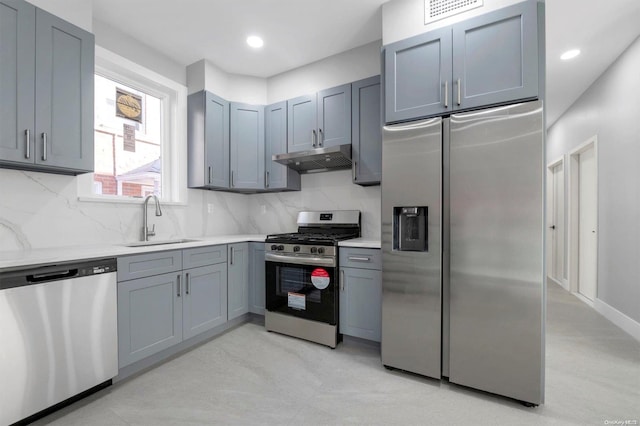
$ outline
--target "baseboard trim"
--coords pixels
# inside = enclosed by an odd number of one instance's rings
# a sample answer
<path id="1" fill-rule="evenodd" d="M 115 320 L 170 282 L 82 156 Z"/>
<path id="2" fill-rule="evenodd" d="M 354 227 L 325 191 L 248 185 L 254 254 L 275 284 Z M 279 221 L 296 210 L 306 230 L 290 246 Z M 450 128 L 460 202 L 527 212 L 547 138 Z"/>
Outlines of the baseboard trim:
<path id="1" fill-rule="evenodd" d="M 578 292 L 571 293 L 584 303 L 591 307 L 595 309 L 594 302 L 594 301 L 590 299 Z"/>
<path id="2" fill-rule="evenodd" d="M 564 279 L 562 282 L 550 276 L 547 276 L 548 280 L 549 280 L 563 288 L 567 291 L 570 292 L 569 286 L 568 283 L 564 282 Z"/>
<path id="3" fill-rule="evenodd" d="M 593 304 L 594 309 L 603 316 L 640 342 L 640 323 L 636 321 L 599 299 L 596 299 Z"/>

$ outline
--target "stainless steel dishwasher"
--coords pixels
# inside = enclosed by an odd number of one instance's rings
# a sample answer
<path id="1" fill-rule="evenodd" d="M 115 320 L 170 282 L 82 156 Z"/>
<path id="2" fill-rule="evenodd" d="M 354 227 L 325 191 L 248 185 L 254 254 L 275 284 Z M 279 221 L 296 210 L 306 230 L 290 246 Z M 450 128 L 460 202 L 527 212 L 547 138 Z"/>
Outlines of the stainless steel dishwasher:
<path id="1" fill-rule="evenodd" d="M 115 258 L 90 261 L 52 265 L 10 271 L 0 272 L 0 425 L 10 424 L 22 420 L 97 386 L 108 383 L 118 372 L 117 347 L 117 299 L 116 262 Z"/>

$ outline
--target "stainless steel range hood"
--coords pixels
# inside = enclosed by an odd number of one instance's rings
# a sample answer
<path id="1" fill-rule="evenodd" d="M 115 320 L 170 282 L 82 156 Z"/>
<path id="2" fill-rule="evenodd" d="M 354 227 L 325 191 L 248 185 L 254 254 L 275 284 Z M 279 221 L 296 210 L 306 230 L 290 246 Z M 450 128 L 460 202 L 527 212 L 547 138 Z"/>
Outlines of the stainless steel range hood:
<path id="1" fill-rule="evenodd" d="M 306 151 L 273 155 L 271 159 L 301 173 L 319 172 L 324 171 L 340 169 L 348 169 L 352 167 L 351 156 L 351 144 L 344 144 L 344 145 L 322 148 Z"/>

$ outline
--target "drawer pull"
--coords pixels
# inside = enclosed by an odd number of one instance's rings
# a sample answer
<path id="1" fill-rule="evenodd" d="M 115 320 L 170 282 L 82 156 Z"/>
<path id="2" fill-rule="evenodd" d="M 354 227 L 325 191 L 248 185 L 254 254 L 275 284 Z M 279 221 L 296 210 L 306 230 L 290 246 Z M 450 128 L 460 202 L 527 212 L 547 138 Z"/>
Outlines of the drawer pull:
<path id="1" fill-rule="evenodd" d="M 362 262 L 368 262 L 372 260 L 368 257 L 361 257 L 349 256 L 348 259 L 349 261 Z"/>

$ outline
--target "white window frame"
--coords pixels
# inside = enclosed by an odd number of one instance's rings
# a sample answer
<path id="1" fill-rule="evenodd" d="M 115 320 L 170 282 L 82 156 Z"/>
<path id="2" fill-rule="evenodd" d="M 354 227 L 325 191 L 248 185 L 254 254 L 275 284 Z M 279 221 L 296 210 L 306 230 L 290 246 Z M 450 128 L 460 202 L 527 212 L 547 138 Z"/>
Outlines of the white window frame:
<path id="1" fill-rule="evenodd" d="M 186 137 L 187 105 L 187 87 L 99 46 L 95 46 L 95 73 L 128 86 L 136 88 L 161 99 L 162 129 L 161 151 L 162 165 L 162 195 L 160 200 L 164 204 L 187 205 L 186 176 Z M 110 195 L 102 195 L 94 194 L 93 187 L 93 173 L 78 176 L 78 197 L 79 201 L 133 204 L 142 204 L 144 200 L 139 198 Z"/>

